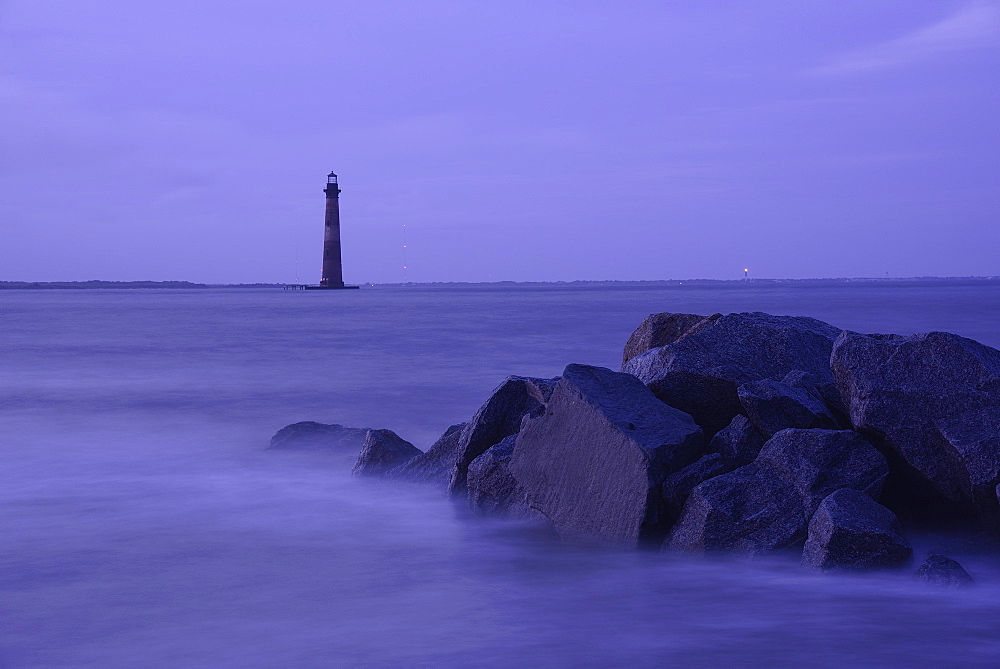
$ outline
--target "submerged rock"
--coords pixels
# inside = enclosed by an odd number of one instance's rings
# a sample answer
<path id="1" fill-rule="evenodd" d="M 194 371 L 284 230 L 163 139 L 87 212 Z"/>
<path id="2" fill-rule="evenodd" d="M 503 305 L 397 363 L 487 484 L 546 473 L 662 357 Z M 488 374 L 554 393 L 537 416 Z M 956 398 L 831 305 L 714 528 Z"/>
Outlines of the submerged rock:
<path id="1" fill-rule="evenodd" d="M 621 369 L 638 377 L 664 402 L 690 414 L 708 435 L 714 435 L 743 410 L 737 394 L 737 386 L 767 378 L 782 378 L 794 369 L 804 371 L 821 383 L 832 382 L 829 360 L 833 342 L 842 331 L 826 323 L 807 317 L 777 316 L 755 312 L 728 314 L 702 324 L 669 344 L 651 349 L 630 359 Z"/>
<path id="2" fill-rule="evenodd" d="M 417 482 L 435 484 L 442 488 L 447 489 L 458 458 L 461 434 L 467 423 L 461 423 L 450 426 L 444 433 L 427 451 L 415 456 L 399 466 L 387 472 L 387 477 Z"/>
<path id="3" fill-rule="evenodd" d="M 808 523 L 823 499 L 840 488 L 854 488 L 874 498 L 878 496 L 887 473 L 885 458 L 861 436 L 847 430 L 787 429 L 778 433 L 767 442 L 754 462 L 729 473 L 710 479 L 694 488 L 665 545 L 667 549 L 700 552 L 729 552 L 742 555 L 752 555 L 797 544 L 805 539 Z"/>
<path id="4" fill-rule="evenodd" d="M 933 554 L 928 556 L 915 573 L 920 580 L 937 585 L 952 587 L 960 587 L 970 585 L 974 582 L 970 575 L 957 561 L 940 554 Z"/>
<path id="5" fill-rule="evenodd" d="M 935 332 L 914 336 L 868 335 L 846 332 L 839 337 L 832 352 L 831 367 L 854 428 L 881 440 L 894 457 L 894 473 L 900 484 L 895 505 L 923 515 L 930 509 L 947 509 L 945 502 L 976 509 L 983 518 L 994 518 L 998 512 L 996 498 L 988 492 L 1000 482 L 997 436 L 1000 426 L 1000 351 L 954 334 Z"/>
<path id="6" fill-rule="evenodd" d="M 893 513 L 873 500 L 870 496 L 855 489 L 843 488 L 826 497 L 813 516 L 808 528 L 808 537 L 803 552 L 802 565 L 819 570 L 863 570 L 888 569 L 901 566 L 912 558 L 912 548 L 902 536 L 898 520 Z"/>
<path id="7" fill-rule="evenodd" d="M 662 536 L 666 529 L 660 488 L 666 476 L 693 462 L 701 452 L 703 434 L 690 416 L 659 401 L 636 377 L 598 367 L 570 364 L 556 387 L 543 415 L 528 420 L 518 436 L 509 469 L 525 491 L 530 505 L 548 518 L 562 538 L 632 546 Z"/>
<path id="8" fill-rule="evenodd" d="M 367 476 L 379 476 L 419 455 L 421 451 L 389 429 L 368 430 L 364 443 L 352 472 L 354 475 Z"/>
<path id="9" fill-rule="evenodd" d="M 369 428 L 352 428 L 337 424 L 325 424 L 309 421 L 291 424 L 281 429 L 270 439 L 267 448 L 278 450 L 307 450 L 358 451 L 363 445 Z"/>
<path id="10" fill-rule="evenodd" d="M 542 379 L 527 377 L 509 376 L 497 387 L 461 432 L 454 465 L 451 472 L 449 491 L 452 495 L 462 495 L 466 493 L 467 470 L 472 461 L 506 437 L 516 433 L 520 430 L 523 418 L 528 415 L 541 415 L 558 379 Z"/>

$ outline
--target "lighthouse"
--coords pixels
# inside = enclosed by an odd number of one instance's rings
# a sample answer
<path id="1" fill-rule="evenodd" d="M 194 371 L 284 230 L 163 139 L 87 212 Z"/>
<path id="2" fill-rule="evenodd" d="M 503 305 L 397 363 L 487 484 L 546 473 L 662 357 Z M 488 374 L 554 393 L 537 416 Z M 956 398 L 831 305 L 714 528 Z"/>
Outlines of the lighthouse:
<path id="1" fill-rule="evenodd" d="M 339 196 L 340 192 L 337 175 L 331 171 L 327 177 L 327 182 L 324 191 L 326 198 L 322 274 L 319 286 L 310 286 L 310 288 L 327 289 L 355 289 L 359 286 L 348 286 L 344 284 L 342 269 L 339 203 Z"/>

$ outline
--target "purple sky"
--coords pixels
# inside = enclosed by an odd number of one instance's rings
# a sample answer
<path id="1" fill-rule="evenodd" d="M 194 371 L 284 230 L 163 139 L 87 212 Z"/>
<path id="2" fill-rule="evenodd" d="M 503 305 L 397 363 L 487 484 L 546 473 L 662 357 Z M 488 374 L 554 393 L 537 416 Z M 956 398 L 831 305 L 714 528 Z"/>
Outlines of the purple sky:
<path id="1" fill-rule="evenodd" d="M 675 3 L 652 1 L 284 0 L 169 0 L 0 0 L 0 280 L 185 280 L 211 282 L 287 282 L 304 281 L 319 281 L 325 173 L 341 174 L 345 281 L 400 282 L 405 223 L 410 281 L 741 278 L 745 266 L 757 277 L 1000 275 L 1000 1 L 740 0 Z"/>

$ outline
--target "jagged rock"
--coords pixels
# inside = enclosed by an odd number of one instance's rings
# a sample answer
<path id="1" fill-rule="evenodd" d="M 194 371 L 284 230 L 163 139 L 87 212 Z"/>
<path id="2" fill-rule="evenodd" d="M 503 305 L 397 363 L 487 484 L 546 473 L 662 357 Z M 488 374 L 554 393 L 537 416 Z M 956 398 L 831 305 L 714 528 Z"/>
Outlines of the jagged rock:
<path id="1" fill-rule="evenodd" d="M 841 330 L 813 318 L 772 315 L 754 312 L 729 314 L 710 321 L 667 345 L 651 349 L 630 359 L 622 370 L 637 376 L 664 402 L 692 415 L 708 435 L 714 435 L 743 410 L 737 395 L 737 387 L 745 383 L 768 378 L 781 378 L 794 370 L 802 370 L 822 383 L 830 382 L 829 359 L 833 342 Z"/>
<path id="2" fill-rule="evenodd" d="M 307 450 L 358 451 L 363 445 L 369 428 L 352 428 L 337 424 L 325 424 L 309 421 L 305 421 L 288 425 L 278 431 L 269 441 L 267 449 L 292 450 Z"/>
<path id="3" fill-rule="evenodd" d="M 690 493 L 698 485 L 710 479 L 732 471 L 741 464 L 718 453 L 709 453 L 693 463 L 674 473 L 667 476 L 662 487 L 662 495 L 665 505 L 665 517 L 668 524 L 672 524 L 679 516 Z"/>
<path id="4" fill-rule="evenodd" d="M 892 454 L 893 477 L 902 483 L 886 493 L 893 499 L 889 505 L 918 513 L 935 509 L 945 509 L 952 521 L 958 510 L 980 504 L 979 513 L 989 518 L 996 514 L 996 499 L 982 492 L 1000 482 L 996 448 L 1000 399 L 1000 351 L 953 334 L 937 332 L 913 336 L 867 335 L 845 332 L 836 340 L 831 359 L 831 367 L 854 428 L 884 442 L 884 450 Z"/>
<path id="5" fill-rule="evenodd" d="M 912 558 L 912 548 L 902 536 L 898 520 L 890 510 L 877 503 L 869 496 L 855 489 L 843 488 L 825 497 L 809 523 L 807 540 L 803 552 L 802 565 L 819 570 L 872 570 L 900 567 Z"/>
<path id="6" fill-rule="evenodd" d="M 656 313 L 648 316 L 631 335 L 623 350 L 623 366 L 634 357 L 650 349 L 671 344 L 690 332 L 706 325 L 722 315 L 718 314 L 707 317 L 693 314 L 671 313 Z"/>
<path id="7" fill-rule="evenodd" d="M 928 556 L 914 574 L 921 580 L 933 584 L 954 587 L 970 586 L 974 581 L 965 569 L 955 560 L 939 554 L 933 554 Z"/>
<path id="8" fill-rule="evenodd" d="M 741 414 L 737 414 L 729 425 L 715 434 L 710 443 L 707 450 L 714 453 L 719 453 L 727 460 L 733 461 L 741 465 L 749 464 L 757 457 L 765 440 L 753 426 L 748 418 Z"/>
<path id="9" fill-rule="evenodd" d="M 542 379 L 526 377 L 509 376 L 500 384 L 463 429 L 459 439 L 456 458 L 449 484 L 449 494 L 462 495 L 466 493 L 467 470 L 472 461 L 504 438 L 518 432 L 525 415 L 541 415 L 558 379 Z"/>
<path id="10" fill-rule="evenodd" d="M 467 483 L 470 509 L 479 515 L 509 518 L 538 518 L 542 515 L 529 507 L 526 494 L 523 488 L 509 470 L 509 465 L 514 451 L 517 435 L 510 435 L 475 459 L 469 466 Z"/>
<path id="11" fill-rule="evenodd" d="M 444 433 L 427 451 L 416 456 L 399 466 L 394 468 L 386 473 L 387 477 L 417 482 L 431 483 L 447 489 L 458 458 L 461 434 L 467 423 L 459 423 L 448 428 Z"/>
<path id="12" fill-rule="evenodd" d="M 543 415 L 528 420 L 518 436 L 509 468 L 524 489 L 532 507 L 544 514 L 562 538 L 633 546 L 662 536 L 665 529 L 660 487 L 667 476 L 696 460 L 703 444 L 702 432 L 689 416 L 659 401 L 636 377 L 603 368 L 570 364 L 554 390 Z"/>
<path id="13" fill-rule="evenodd" d="M 840 427 L 837 420 L 816 391 L 812 391 L 807 387 L 796 387 L 769 378 L 741 385 L 737 390 L 738 397 L 749 419 L 754 426 L 766 439 L 783 429 L 790 428 L 813 428 L 836 429 Z"/>
<path id="14" fill-rule="evenodd" d="M 749 555 L 797 544 L 806 538 L 807 523 L 823 499 L 840 488 L 855 488 L 876 499 L 887 474 L 885 458 L 860 435 L 851 431 L 811 429 L 787 429 L 778 433 L 767 442 L 754 462 L 729 473 L 710 479 L 694 488 L 665 545 L 667 549 L 701 552 L 718 551 Z"/>
<path id="15" fill-rule="evenodd" d="M 377 429 L 368 431 L 363 445 L 352 473 L 359 476 L 379 476 L 421 454 L 421 451 L 389 429 Z"/>

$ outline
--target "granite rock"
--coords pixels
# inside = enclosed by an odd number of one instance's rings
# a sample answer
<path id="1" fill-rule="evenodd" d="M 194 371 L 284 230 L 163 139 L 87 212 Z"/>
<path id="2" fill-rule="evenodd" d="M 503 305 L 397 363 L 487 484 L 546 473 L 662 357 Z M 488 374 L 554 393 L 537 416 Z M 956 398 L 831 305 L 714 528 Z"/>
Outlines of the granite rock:
<path id="1" fill-rule="evenodd" d="M 817 391 L 812 390 L 808 387 L 797 387 L 771 379 L 765 379 L 740 385 L 736 392 L 750 422 L 766 440 L 785 428 L 812 428 L 839 429 L 838 421 Z"/>
<path id="2" fill-rule="evenodd" d="M 963 567 L 956 561 L 941 554 L 933 554 L 928 556 L 915 573 L 920 580 L 937 585 L 952 587 L 961 587 L 973 584 L 973 579 Z"/>
<path id="3" fill-rule="evenodd" d="M 666 528 L 661 488 L 664 478 L 696 460 L 703 447 L 702 432 L 688 415 L 661 402 L 635 377 L 603 368 L 569 364 L 555 389 L 543 415 L 528 420 L 516 439 L 510 470 L 524 489 L 531 506 L 546 516 L 562 539 L 633 546 L 650 541 L 661 541 Z"/>
<path id="4" fill-rule="evenodd" d="M 706 326 L 722 315 L 718 314 L 707 317 L 693 314 L 673 313 L 656 313 L 648 316 L 631 335 L 624 348 L 622 366 L 634 357 L 650 349 L 670 344 L 693 331 Z"/>
<path id="5" fill-rule="evenodd" d="M 420 450 L 389 429 L 376 429 L 368 431 L 352 473 L 357 476 L 380 476 L 421 454 Z"/>
<path id="6" fill-rule="evenodd" d="M 729 314 L 717 318 L 685 334 L 672 343 L 651 349 L 632 358 L 623 366 L 623 370 L 638 377 L 664 402 L 690 414 L 708 435 L 714 435 L 743 410 L 736 389 L 745 383 L 770 378 L 782 378 L 795 369 L 806 372 L 820 383 L 832 382 L 829 366 L 830 351 L 840 330 L 826 323 L 808 317 L 776 316 L 758 312 Z"/>
<path id="7" fill-rule="evenodd" d="M 459 423 L 448 428 L 444 433 L 427 451 L 420 454 L 386 473 L 387 477 L 411 481 L 435 484 L 442 488 L 447 489 L 458 458 L 461 433 L 467 423 Z"/>
<path id="8" fill-rule="evenodd" d="M 749 464 L 757 457 L 765 441 L 761 435 L 746 416 L 738 414 L 732 420 L 728 426 L 717 432 L 710 442 L 707 451 L 714 453 L 719 453 L 724 459 L 732 461 L 742 465 Z"/>
<path id="9" fill-rule="evenodd" d="M 369 428 L 352 428 L 337 424 L 325 424 L 309 421 L 305 421 L 288 425 L 281 429 L 270 439 L 267 448 L 278 450 L 313 450 L 342 452 L 349 451 L 357 452 L 362 448 Z"/>
<path id="10" fill-rule="evenodd" d="M 912 559 L 912 550 L 908 542 L 903 538 L 898 520 L 891 511 L 873 500 L 870 496 L 855 489 L 843 488 L 832 493 L 823 500 L 809 523 L 807 540 L 803 549 L 802 565 L 817 570 L 854 570 L 859 571 L 896 568 Z"/>

